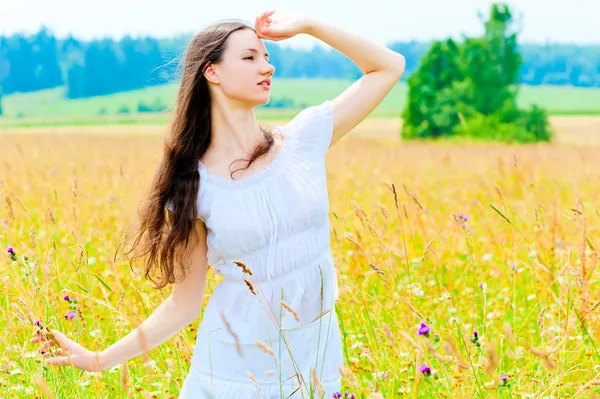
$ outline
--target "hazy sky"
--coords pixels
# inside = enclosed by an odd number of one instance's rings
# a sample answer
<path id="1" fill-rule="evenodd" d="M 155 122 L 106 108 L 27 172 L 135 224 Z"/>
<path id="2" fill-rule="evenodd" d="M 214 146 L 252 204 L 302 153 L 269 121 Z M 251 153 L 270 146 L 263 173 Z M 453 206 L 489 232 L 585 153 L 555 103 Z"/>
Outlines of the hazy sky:
<path id="1" fill-rule="evenodd" d="M 223 0 L 219 1 L 179 0 L 160 1 L 152 0 L 104 0 L 100 2 L 64 0 L 0 0 L 0 34 L 9 34 L 15 32 L 34 32 L 43 24 L 49 26 L 56 35 L 61 38 L 70 33 L 84 40 L 107 35 L 119 38 L 126 34 L 149 34 L 153 36 L 169 36 L 177 33 L 196 32 L 205 25 L 222 18 L 240 18 L 252 23 L 256 15 L 264 10 L 273 9 L 282 14 L 296 12 L 310 15 L 327 22 L 363 35 L 384 44 L 397 40 L 421 39 L 425 40 L 450 36 L 459 37 L 460 33 L 476 34 L 481 31 L 481 24 L 477 16 L 478 11 L 487 11 L 491 0 L 370 0 L 366 1 L 344 0 L 295 0 L 291 1 L 257 0 Z M 597 22 L 600 11 L 600 0 L 514 0 L 508 3 L 523 17 L 521 41 L 534 42 L 552 41 L 557 42 L 600 43 L 600 26 Z M 280 43 L 291 46 L 310 46 L 316 41 L 306 34 Z"/>

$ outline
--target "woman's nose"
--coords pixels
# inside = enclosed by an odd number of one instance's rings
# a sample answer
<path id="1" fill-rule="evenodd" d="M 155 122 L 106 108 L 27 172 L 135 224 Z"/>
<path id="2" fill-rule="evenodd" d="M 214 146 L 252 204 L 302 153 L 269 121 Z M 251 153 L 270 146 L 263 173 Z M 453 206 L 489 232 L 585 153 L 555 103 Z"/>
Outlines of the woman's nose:
<path id="1" fill-rule="evenodd" d="M 273 64 L 267 63 L 265 67 L 263 68 L 263 72 L 272 75 L 274 74 L 275 68 Z"/>

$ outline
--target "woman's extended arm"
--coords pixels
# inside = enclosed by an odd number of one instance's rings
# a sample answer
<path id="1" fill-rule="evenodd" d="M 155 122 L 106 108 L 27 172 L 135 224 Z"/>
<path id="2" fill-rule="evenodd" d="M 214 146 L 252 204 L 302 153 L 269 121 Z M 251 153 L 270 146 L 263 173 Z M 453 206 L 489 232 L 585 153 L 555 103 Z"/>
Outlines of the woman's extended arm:
<path id="1" fill-rule="evenodd" d="M 358 35 L 330 25 L 312 18 L 307 18 L 306 26 L 304 32 L 321 40 L 350 58 L 365 74 L 342 93 L 332 100 L 333 114 L 333 132 L 330 145 L 332 145 L 347 133 L 370 114 L 398 82 L 405 70 L 405 60 L 402 55 L 391 50 L 382 45 L 366 39 Z"/>
<path id="2" fill-rule="evenodd" d="M 127 335 L 100 353 L 91 352 L 79 344 L 58 331 L 53 330 L 54 336 L 65 350 L 61 350 L 56 357 L 47 356 L 46 363 L 56 365 L 71 365 L 77 368 L 92 371 L 106 370 L 150 350 L 166 341 L 187 325 L 199 317 L 201 312 L 206 283 L 207 272 L 206 243 L 206 230 L 202 221 L 198 219 L 197 224 L 199 241 L 194 247 L 190 258 L 191 266 L 182 281 L 174 283 L 171 295 L 160 304 L 153 313 L 136 328 Z M 54 345 L 51 341 L 42 345 L 38 351 L 43 351 Z M 35 337 L 32 342 L 41 342 L 41 337 Z M 182 277 L 177 272 L 175 276 Z"/>
<path id="3" fill-rule="evenodd" d="M 165 300 L 160 305 L 142 324 L 126 336 L 100 353 L 100 362 L 104 370 L 141 354 L 163 343 L 200 316 L 205 291 L 207 271 L 207 264 L 206 229 L 204 224 L 199 218 L 195 224 L 199 232 L 199 241 L 194 247 L 190 258 L 192 264 L 183 281 L 174 283 L 171 295 Z"/>

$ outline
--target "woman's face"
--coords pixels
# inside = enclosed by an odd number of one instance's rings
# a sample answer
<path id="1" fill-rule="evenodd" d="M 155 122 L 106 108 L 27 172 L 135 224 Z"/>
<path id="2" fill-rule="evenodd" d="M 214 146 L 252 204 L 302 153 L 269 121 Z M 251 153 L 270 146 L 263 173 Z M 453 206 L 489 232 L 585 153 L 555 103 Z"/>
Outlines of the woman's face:
<path id="1" fill-rule="evenodd" d="M 261 39 L 251 29 L 243 29 L 233 32 L 228 39 L 222 61 L 214 66 L 220 90 L 231 100 L 246 104 L 251 107 L 263 105 L 270 101 L 270 82 L 275 69 L 273 65 L 269 63 L 269 56 Z M 270 81 L 261 84 L 266 78 Z"/>

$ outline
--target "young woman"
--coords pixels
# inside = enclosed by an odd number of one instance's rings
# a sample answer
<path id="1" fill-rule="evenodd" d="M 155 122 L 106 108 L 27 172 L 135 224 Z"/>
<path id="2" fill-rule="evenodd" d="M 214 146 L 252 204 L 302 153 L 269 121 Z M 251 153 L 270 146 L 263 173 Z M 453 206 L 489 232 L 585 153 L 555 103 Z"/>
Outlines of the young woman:
<path id="1" fill-rule="evenodd" d="M 179 398 L 264 398 L 309 397 L 309 389 L 330 397 L 340 389 L 343 364 L 342 343 L 335 305 L 338 294 L 337 279 L 330 248 L 329 208 L 324 158 L 329 148 L 360 122 L 380 103 L 402 76 L 406 64 L 403 56 L 361 37 L 306 16 L 274 16 L 272 11 L 257 16 L 254 27 L 235 21 L 219 22 L 197 33 L 187 50 L 172 128 L 166 141 L 164 158 L 156 174 L 146 205 L 140 213 L 141 227 L 133 248 L 144 242 L 137 256 L 147 255 L 144 274 L 160 288 L 172 283 L 172 293 L 138 328 L 100 353 L 91 352 L 58 331 L 53 331 L 62 348 L 47 355 L 46 364 L 73 366 L 85 370 L 106 370 L 155 347 L 198 318 L 201 314 L 208 264 L 224 277 L 209 299 L 200 324 L 189 373 L 183 385 Z M 270 131 L 257 124 L 254 108 L 269 102 L 274 69 L 261 39 L 279 41 L 302 33 L 312 35 L 345 54 L 358 65 L 365 75 L 335 98 L 304 109 L 289 122 Z M 249 155 L 246 166 L 230 172 L 230 165 Z M 42 352 L 54 344 L 48 341 L 40 347 Z"/>

